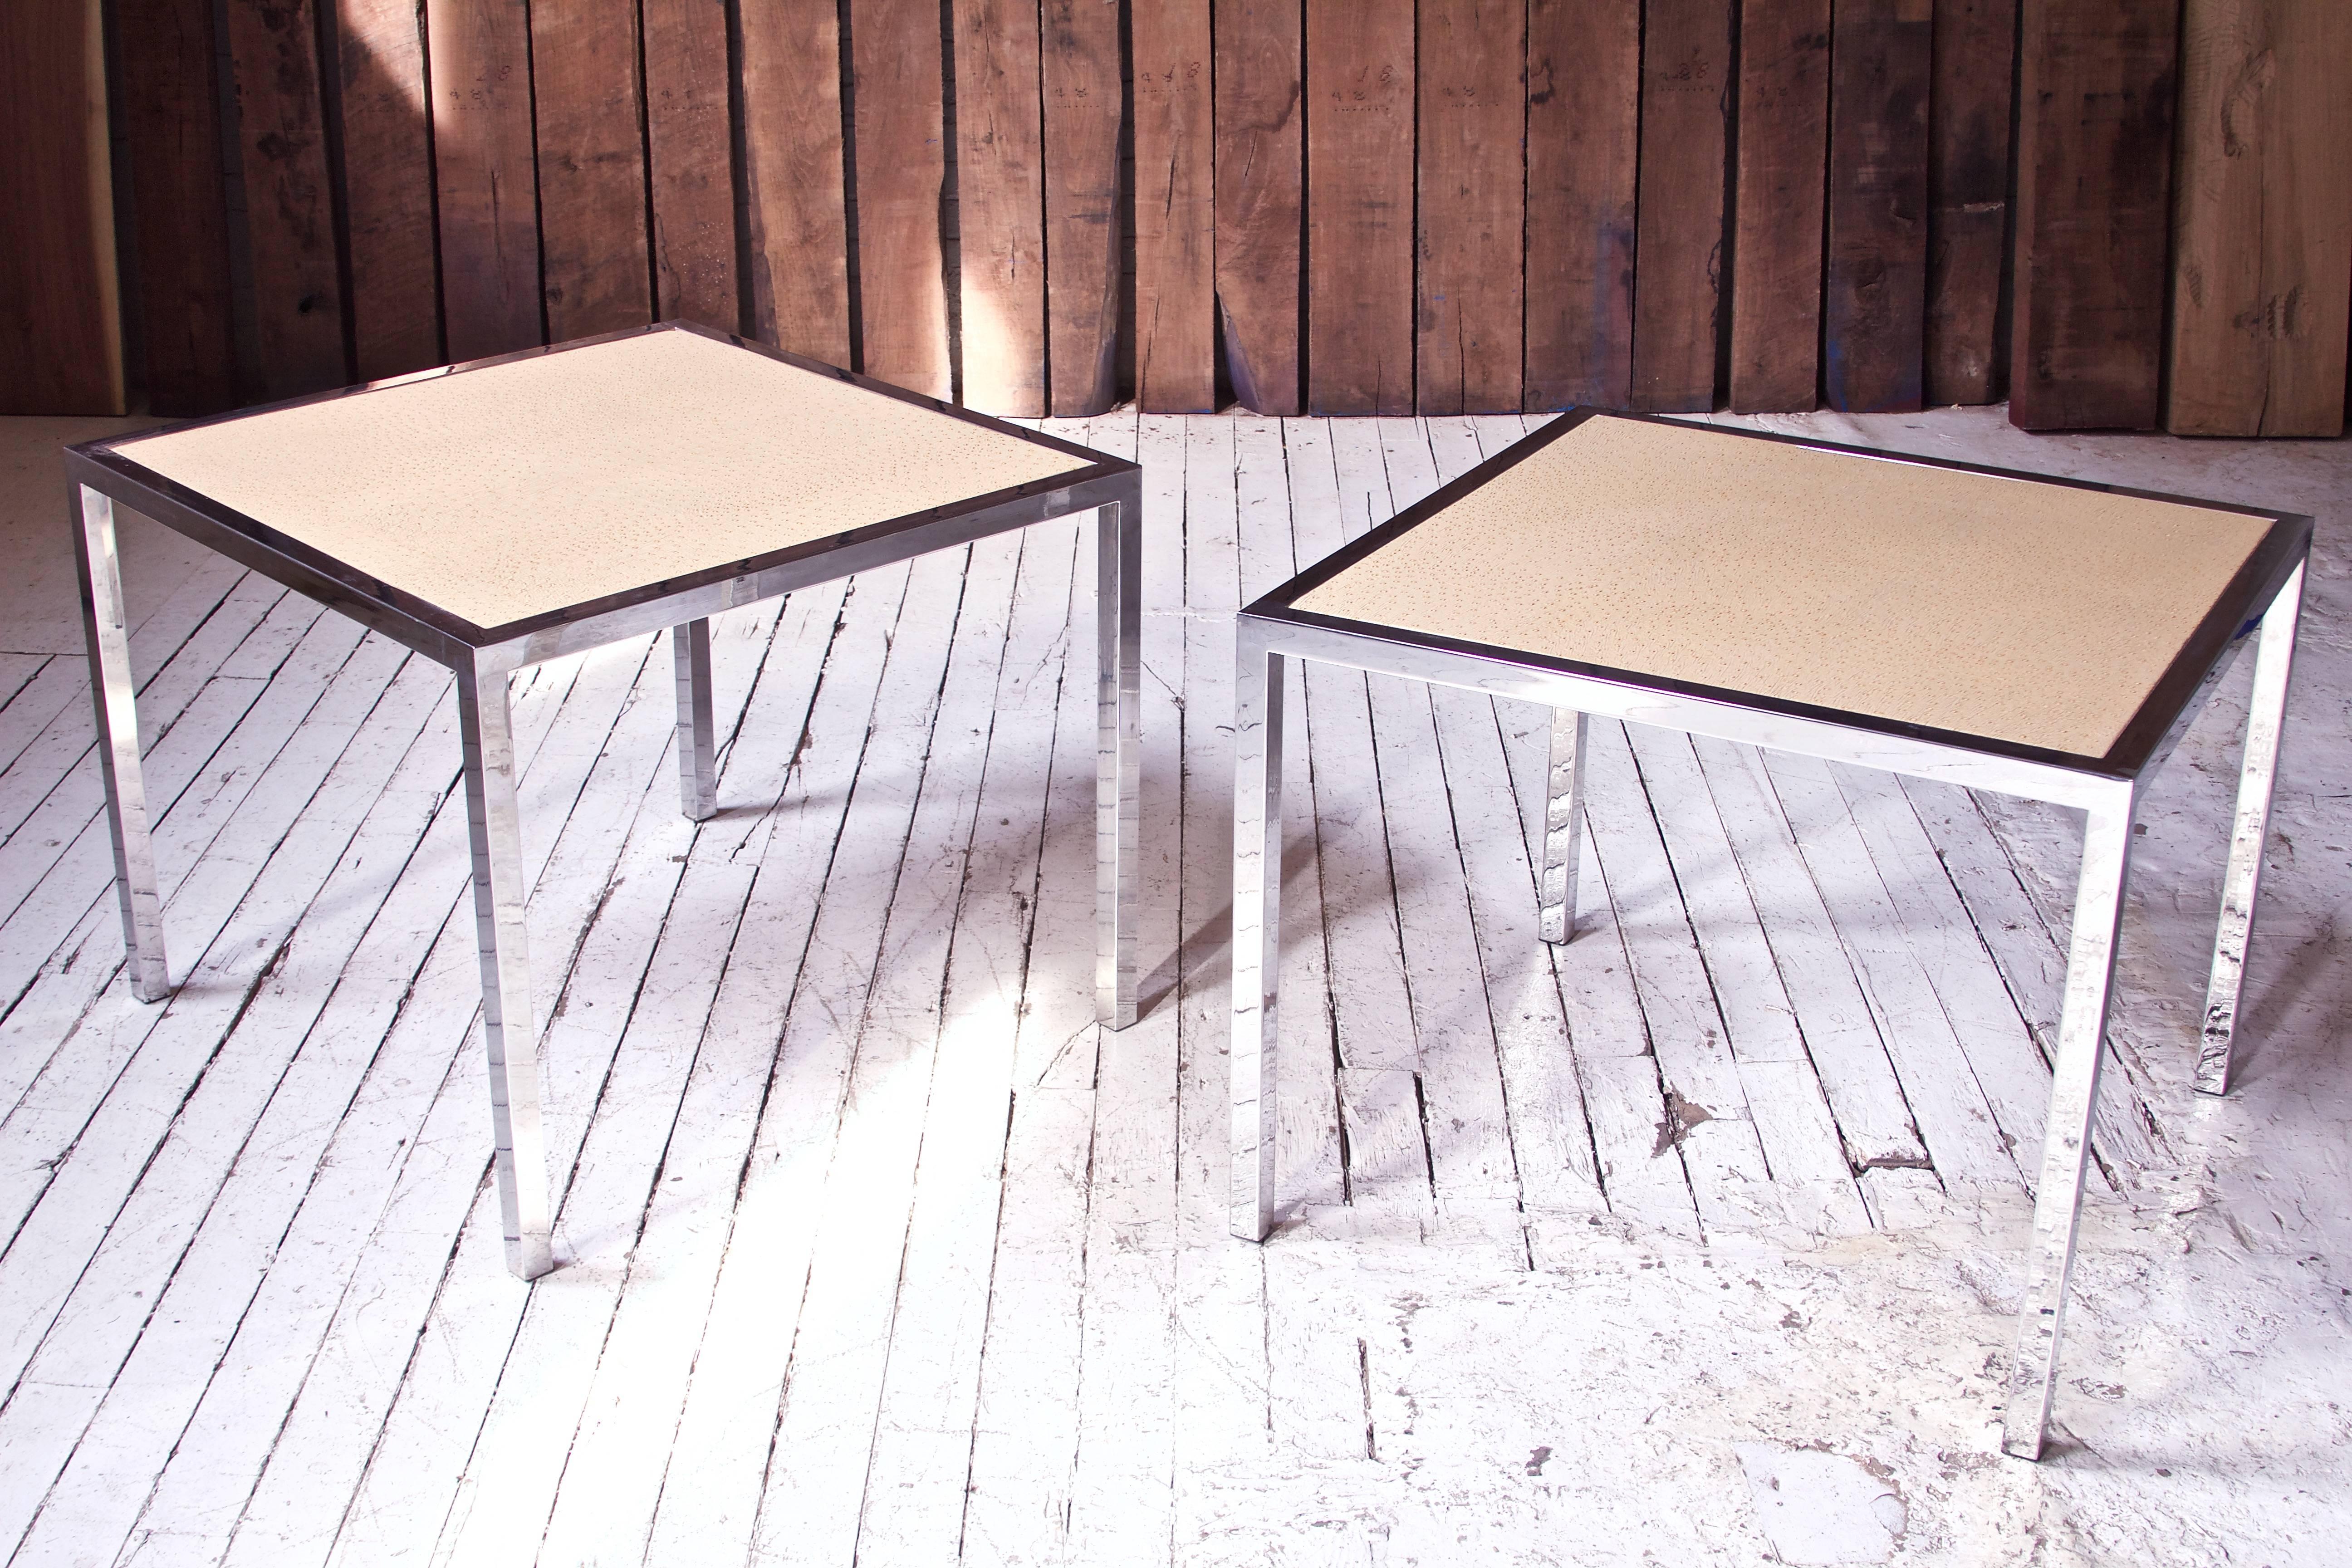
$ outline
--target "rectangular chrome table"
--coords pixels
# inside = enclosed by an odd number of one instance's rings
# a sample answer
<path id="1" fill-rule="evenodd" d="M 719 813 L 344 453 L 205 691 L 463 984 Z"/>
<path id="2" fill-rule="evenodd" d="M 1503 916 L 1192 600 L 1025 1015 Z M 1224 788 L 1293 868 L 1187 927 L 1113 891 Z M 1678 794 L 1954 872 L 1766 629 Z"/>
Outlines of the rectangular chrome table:
<path id="1" fill-rule="evenodd" d="M 1121 1028 L 1136 1016 L 1132 893 L 1137 868 L 1140 470 L 1136 465 L 720 332 L 667 324 L 425 373 L 166 430 L 75 447 L 66 456 L 131 986 L 140 1000 L 161 1001 L 170 987 L 144 794 L 111 508 L 128 506 L 446 666 L 456 672 L 499 1185 L 509 1268 L 527 1279 L 553 1267 L 525 936 L 526 900 L 508 677 L 520 668 L 670 626 L 673 633 L 682 810 L 696 821 L 714 815 L 716 774 L 709 616 L 1045 520 L 1095 510 L 1097 520 L 1097 994 L 1100 1020 Z"/>
<path id="2" fill-rule="evenodd" d="M 1579 412 L 1555 421 L 1243 611 L 1237 620 L 1233 1076 L 1234 1231 L 1263 1240 L 1275 1216 L 1274 1107 L 1285 659 L 1309 658 L 1542 703 L 1554 708 L 1538 914 L 1545 941 L 1573 934 L 1587 715 L 1593 713 L 2083 808 L 2085 834 L 2004 1447 L 2038 1458 L 2048 1416 L 2139 794 L 2247 640 L 2259 649 L 2197 1079 L 2211 1094 L 2225 1091 L 2312 526 L 2304 517 L 1663 420 Z"/>

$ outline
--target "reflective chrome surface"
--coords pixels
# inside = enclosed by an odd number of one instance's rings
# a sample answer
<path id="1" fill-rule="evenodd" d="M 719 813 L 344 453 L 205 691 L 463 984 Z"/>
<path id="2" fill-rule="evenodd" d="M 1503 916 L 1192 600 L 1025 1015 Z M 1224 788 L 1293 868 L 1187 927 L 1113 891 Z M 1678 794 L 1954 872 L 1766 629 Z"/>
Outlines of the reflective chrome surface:
<path id="1" fill-rule="evenodd" d="M 1098 1021 L 1114 1029 L 1126 1028 L 1137 1018 L 1139 977 L 1135 944 L 1135 888 L 1139 866 L 1140 559 L 1140 482 L 1131 475 L 1122 498 L 1097 510 L 1097 985 Z"/>
<path id="2" fill-rule="evenodd" d="M 526 933 L 526 899 L 508 676 L 460 668 L 457 680 L 478 950 L 483 989 L 482 1013 L 494 1129 L 494 1158 L 509 1267 L 520 1279 L 534 1279 L 553 1268 L 550 1206 L 542 1139 Z"/>
<path id="3" fill-rule="evenodd" d="M 88 486 L 72 486 L 77 566 L 80 581 L 99 752 L 109 804 L 117 889 L 123 926 L 128 978 L 132 994 L 142 1002 L 159 1002 L 170 994 L 168 970 L 141 757 L 134 684 L 111 500 Z"/>
<path id="4" fill-rule="evenodd" d="M 1539 879 L 1539 937 L 1546 942 L 1563 943 L 1573 937 L 1584 811 L 1583 797 L 1588 719 L 1581 710 L 1552 710 L 1542 863 Z"/>
<path id="5" fill-rule="evenodd" d="M 1265 1239 L 1273 1223 L 1276 1171 L 1275 1106 L 1280 913 L 1284 658 L 1268 651 L 1265 625 L 1243 615 L 1237 622 L 1235 679 L 1235 807 L 1232 915 L 1233 949 L 1231 1063 L 1232 1233 L 1253 1241 Z"/>
<path id="6" fill-rule="evenodd" d="M 2299 617 L 2305 567 L 2298 565 L 2263 615 L 2259 636 L 2240 779 L 2214 956 L 2203 1017 L 2196 1087 L 2208 1094 L 2226 1094 L 2232 1065 L 2232 1045 L 2257 899 Z"/>
<path id="7" fill-rule="evenodd" d="M 682 813 L 690 820 L 705 821 L 716 812 L 716 767 L 709 623 L 700 617 L 671 628 L 677 705 L 677 752 L 679 769 Z"/>
<path id="8" fill-rule="evenodd" d="M 2114 784 L 2107 801 L 2088 810 L 2042 1158 L 2027 1260 L 2025 1293 L 2003 1422 L 2003 1449 L 2019 1458 L 2038 1459 L 2044 1441 L 2076 1236 L 2126 880 L 2135 794 L 2129 784 Z"/>

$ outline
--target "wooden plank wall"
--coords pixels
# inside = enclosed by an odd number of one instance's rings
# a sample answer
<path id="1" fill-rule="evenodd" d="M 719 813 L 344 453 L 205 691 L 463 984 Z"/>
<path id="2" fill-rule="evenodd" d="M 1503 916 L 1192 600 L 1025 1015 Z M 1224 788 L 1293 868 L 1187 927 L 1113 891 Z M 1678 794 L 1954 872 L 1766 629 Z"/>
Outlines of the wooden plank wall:
<path id="1" fill-rule="evenodd" d="M 2329 435 L 2341 428 L 2352 287 L 2352 117 L 2332 88 L 2352 71 L 2352 10 L 2336 0 L 115 0 L 150 395 L 158 413 L 197 412 L 678 316 L 733 330 L 996 413 L 1088 415 L 1131 396 L 1150 411 L 1378 414 L 1544 410 L 1582 403 L 1656 410 L 1890 410 L 2008 397 L 2021 425 Z"/>

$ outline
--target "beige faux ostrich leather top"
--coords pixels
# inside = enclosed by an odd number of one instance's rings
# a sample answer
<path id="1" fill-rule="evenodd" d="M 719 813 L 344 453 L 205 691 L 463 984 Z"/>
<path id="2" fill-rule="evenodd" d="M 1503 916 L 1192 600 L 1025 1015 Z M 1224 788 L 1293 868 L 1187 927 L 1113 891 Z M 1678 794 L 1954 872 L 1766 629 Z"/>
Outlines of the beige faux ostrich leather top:
<path id="1" fill-rule="evenodd" d="M 127 458 L 378 580 L 487 629 L 1087 467 L 1088 461 L 688 331 L 658 331 L 127 442 L 114 448 Z"/>
<path id="2" fill-rule="evenodd" d="M 1293 602 L 1298 610 L 2084 756 L 2105 756 L 2270 526 L 2270 521 L 2211 509 L 1817 449 L 1681 425 L 1597 416 Z"/>

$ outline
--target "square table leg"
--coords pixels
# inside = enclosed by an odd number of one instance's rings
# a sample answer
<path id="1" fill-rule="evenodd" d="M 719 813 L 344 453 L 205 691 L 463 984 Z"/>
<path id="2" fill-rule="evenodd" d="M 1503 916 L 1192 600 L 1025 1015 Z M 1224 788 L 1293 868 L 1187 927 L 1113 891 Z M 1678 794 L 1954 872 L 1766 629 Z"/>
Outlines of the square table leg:
<path id="1" fill-rule="evenodd" d="M 106 792 L 130 984 L 133 995 L 142 1002 L 159 1002 L 169 994 L 168 970 L 141 759 L 134 682 L 129 657 L 127 619 L 110 499 L 88 486 L 73 486 L 75 554 L 82 600 L 99 753 Z"/>
<path id="2" fill-rule="evenodd" d="M 1135 901 L 1139 863 L 1140 555 L 1140 483 L 1137 479 L 1123 499 L 1097 509 L 1097 982 L 1098 1022 L 1119 1030 L 1134 1024 L 1139 1010 Z"/>
<path id="3" fill-rule="evenodd" d="M 2129 784 L 2117 784 L 2112 802 L 2088 810 L 2039 1186 L 2027 1260 L 2026 1288 L 2004 1418 L 2003 1450 L 2030 1460 L 2040 1457 L 2048 1418 L 2088 1156 L 2128 866 L 2134 794 Z"/>
<path id="4" fill-rule="evenodd" d="M 1238 628 L 1235 679 L 1235 814 L 1234 841 L 1231 1096 L 1233 1163 L 1231 1229 L 1239 1237 L 1262 1241 L 1272 1228 L 1276 1165 L 1275 1123 L 1281 879 L 1285 658 L 1267 649 L 1263 633 L 1244 621 Z"/>
<path id="5" fill-rule="evenodd" d="M 2298 564 L 2264 613 L 2259 636 L 2232 834 L 2204 1018 L 2195 1087 L 2207 1094 L 2227 1093 L 2236 1023 L 2257 897 L 2299 616 L 2305 568 Z"/>
<path id="6" fill-rule="evenodd" d="M 1543 858 L 1539 885 L 1539 937 L 1548 943 L 1565 943 L 1574 935 L 1580 849 L 1584 816 L 1584 778 L 1588 742 L 1588 715 L 1579 710 L 1554 709 L 1551 714 Z"/>
<path id="7" fill-rule="evenodd" d="M 520 1278 L 532 1279 L 552 1268 L 551 1217 L 543 1147 L 526 937 L 526 898 L 512 727 L 506 672 L 458 669 L 457 690 L 483 999 L 484 1038 L 489 1075 L 497 1177 L 509 1268 Z"/>
<path id="8" fill-rule="evenodd" d="M 694 822 L 707 820 L 716 813 L 716 767 L 709 623 L 705 617 L 672 628 L 677 710 L 677 745 L 683 815 Z"/>

